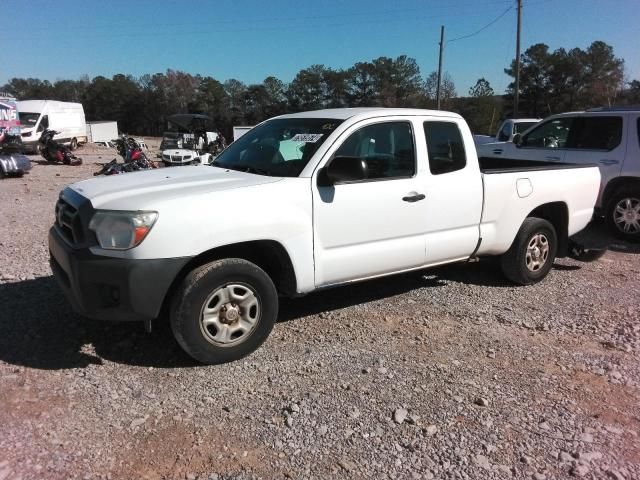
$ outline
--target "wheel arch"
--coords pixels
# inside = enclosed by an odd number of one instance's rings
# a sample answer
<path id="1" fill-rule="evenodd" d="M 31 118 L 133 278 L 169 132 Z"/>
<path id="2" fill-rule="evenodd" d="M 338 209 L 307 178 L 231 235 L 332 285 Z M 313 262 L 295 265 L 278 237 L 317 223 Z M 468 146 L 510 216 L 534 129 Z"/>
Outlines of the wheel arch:
<path id="1" fill-rule="evenodd" d="M 191 259 L 178 273 L 168 289 L 164 299 L 161 312 L 165 313 L 169 307 L 173 293 L 189 272 L 196 268 L 216 260 L 227 258 L 239 258 L 251 262 L 264 270 L 274 283 L 278 293 L 287 296 L 295 296 L 297 292 L 297 279 L 291 258 L 284 246 L 279 242 L 272 240 L 256 240 L 221 246 L 203 252 Z"/>
<path id="2" fill-rule="evenodd" d="M 567 204 L 563 202 L 551 202 L 537 207 L 528 214 L 526 218 L 534 217 L 543 219 L 549 221 L 553 226 L 556 231 L 558 246 L 556 256 L 562 258 L 567 256 L 569 239 L 568 236 L 568 228 L 569 216 Z"/>
<path id="3" fill-rule="evenodd" d="M 620 176 L 622 177 L 617 177 L 609 181 L 606 186 L 602 195 L 602 199 L 601 203 L 603 214 L 605 210 L 612 196 L 618 192 L 626 189 L 637 190 L 640 194 L 640 177 Z"/>

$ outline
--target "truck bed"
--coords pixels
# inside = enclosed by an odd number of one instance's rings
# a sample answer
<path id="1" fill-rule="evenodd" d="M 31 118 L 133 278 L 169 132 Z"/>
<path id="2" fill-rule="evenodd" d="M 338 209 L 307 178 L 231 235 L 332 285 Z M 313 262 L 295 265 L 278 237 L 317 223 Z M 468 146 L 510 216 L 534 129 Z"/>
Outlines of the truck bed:
<path id="1" fill-rule="evenodd" d="M 484 202 L 480 232 L 482 242 L 477 254 L 482 255 L 499 255 L 505 252 L 510 246 L 525 218 L 539 206 L 550 204 L 564 204 L 567 216 L 567 234 L 571 236 L 585 227 L 591 219 L 600 184 L 600 174 L 597 166 L 587 166 L 545 161 L 527 161 L 503 158 L 480 158 L 480 166 L 483 176 Z"/>
<path id="2" fill-rule="evenodd" d="M 557 170 L 581 168 L 586 168 L 596 166 L 588 164 L 582 165 L 558 162 L 524 160 L 505 158 L 478 157 L 481 172 L 485 174 L 511 173 L 528 171 L 551 170 Z"/>

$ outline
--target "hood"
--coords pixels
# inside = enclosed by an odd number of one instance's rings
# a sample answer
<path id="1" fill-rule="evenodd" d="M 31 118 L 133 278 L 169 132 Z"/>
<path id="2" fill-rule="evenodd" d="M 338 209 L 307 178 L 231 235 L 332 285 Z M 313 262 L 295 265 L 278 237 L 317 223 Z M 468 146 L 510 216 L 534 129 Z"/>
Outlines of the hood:
<path id="1" fill-rule="evenodd" d="M 208 166 L 187 166 L 178 168 L 162 168 L 94 178 L 72 184 L 71 188 L 90 200 L 94 208 L 100 208 L 122 210 L 140 210 L 153 208 L 159 203 L 169 200 L 191 198 L 211 192 L 242 188 L 271 183 L 281 180 L 280 178 L 252 174 Z"/>

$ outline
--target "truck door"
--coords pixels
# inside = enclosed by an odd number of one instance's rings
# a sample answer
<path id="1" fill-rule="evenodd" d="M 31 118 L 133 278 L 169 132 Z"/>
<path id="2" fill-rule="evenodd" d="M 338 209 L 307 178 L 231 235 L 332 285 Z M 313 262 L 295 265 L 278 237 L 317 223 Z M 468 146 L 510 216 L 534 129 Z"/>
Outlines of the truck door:
<path id="1" fill-rule="evenodd" d="M 418 267 L 424 264 L 425 252 L 426 211 L 424 197 L 424 172 L 418 171 L 414 127 L 410 120 L 389 118 L 383 121 L 374 119 L 365 121 L 350 128 L 327 153 L 327 162 L 338 156 L 353 156 L 365 160 L 369 177 L 361 181 L 318 187 L 316 170 L 313 180 L 313 204 L 315 279 L 318 286 L 358 279 Z"/>
<path id="2" fill-rule="evenodd" d="M 425 178 L 425 213 L 427 222 L 426 237 L 426 260 L 428 264 L 468 258 L 476 247 L 479 237 L 479 224 L 481 219 L 483 199 L 482 179 L 470 134 L 466 128 L 464 135 L 455 119 L 424 120 L 420 134 L 419 146 L 422 150 L 421 157 L 427 158 L 429 171 Z M 465 145 L 469 146 L 470 152 L 466 152 Z M 464 142 L 465 135 L 469 138 Z"/>
<path id="3" fill-rule="evenodd" d="M 605 186 L 610 180 L 620 175 L 626 151 L 626 142 L 623 136 L 623 118 L 619 116 L 579 116 L 574 119 L 568 139 L 568 147 L 564 161 L 568 163 L 598 165 L 600 170 L 602 180 L 600 185 Z"/>
<path id="4" fill-rule="evenodd" d="M 522 141 L 520 145 L 511 149 L 509 158 L 513 158 L 525 160 L 556 162 L 564 162 L 567 145 L 567 141 L 573 118 L 569 117 L 559 117 L 542 123 L 522 137 Z"/>

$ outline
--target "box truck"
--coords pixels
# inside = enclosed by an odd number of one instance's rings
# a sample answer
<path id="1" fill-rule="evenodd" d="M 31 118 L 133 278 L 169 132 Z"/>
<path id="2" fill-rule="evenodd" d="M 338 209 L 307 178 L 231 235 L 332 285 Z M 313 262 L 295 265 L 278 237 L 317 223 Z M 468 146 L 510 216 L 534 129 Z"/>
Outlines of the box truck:
<path id="1" fill-rule="evenodd" d="M 79 144 L 87 142 L 87 136 L 85 118 L 83 107 L 80 103 L 63 102 L 50 100 L 28 100 L 16 102 L 22 127 L 22 139 L 26 150 L 37 151 L 37 143 L 41 134 L 46 128 L 58 132 L 53 138 L 58 142 L 69 145 L 72 150 L 76 149 Z"/>
<path id="2" fill-rule="evenodd" d="M 87 122 L 87 131 L 88 141 L 95 143 L 110 142 L 118 137 L 118 127 L 116 121 L 97 121 L 95 122 Z"/>

